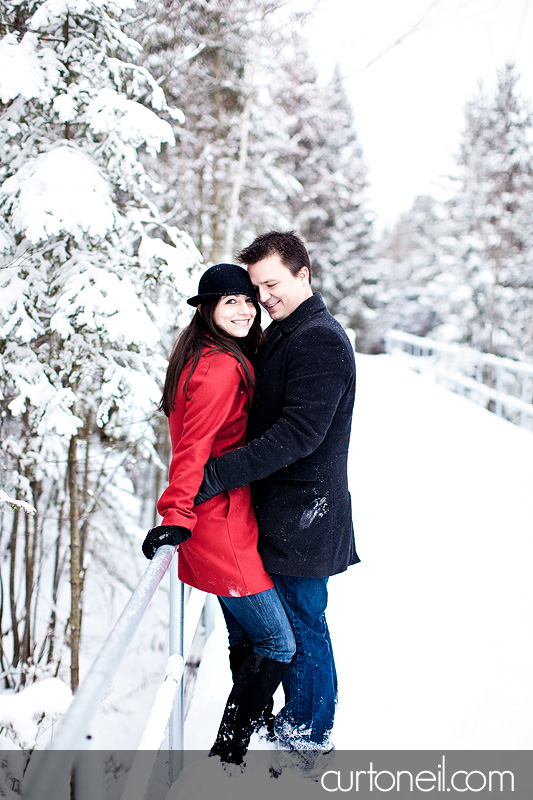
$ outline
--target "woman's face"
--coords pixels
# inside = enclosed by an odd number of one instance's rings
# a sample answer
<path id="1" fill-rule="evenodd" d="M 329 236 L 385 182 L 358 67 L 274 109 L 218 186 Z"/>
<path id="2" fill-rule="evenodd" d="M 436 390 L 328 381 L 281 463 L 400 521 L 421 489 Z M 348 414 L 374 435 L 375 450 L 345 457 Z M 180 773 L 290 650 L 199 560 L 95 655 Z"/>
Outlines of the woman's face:
<path id="1" fill-rule="evenodd" d="M 246 337 L 254 321 L 257 311 L 253 300 L 245 294 L 222 296 L 216 305 L 213 316 L 215 324 L 228 334 L 235 337 L 240 338 Z"/>

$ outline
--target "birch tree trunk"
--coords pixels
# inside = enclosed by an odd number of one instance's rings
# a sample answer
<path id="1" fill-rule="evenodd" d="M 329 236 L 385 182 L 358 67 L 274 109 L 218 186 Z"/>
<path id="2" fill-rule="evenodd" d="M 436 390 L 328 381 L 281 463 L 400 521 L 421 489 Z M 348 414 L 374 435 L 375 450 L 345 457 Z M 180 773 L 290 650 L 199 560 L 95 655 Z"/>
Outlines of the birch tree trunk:
<path id="1" fill-rule="evenodd" d="M 31 626 L 32 615 L 31 614 L 34 565 L 34 548 L 33 544 L 34 538 L 31 521 L 26 514 L 24 521 L 25 540 L 24 555 L 25 579 L 25 610 L 24 629 L 22 641 L 22 661 L 25 668 L 29 664 L 31 657 L 31 641 L 32 637 Z M 25 670 L 22 676 L 22 684 L 25 684 Z"/>
<path id="2" fill-rule="evenodd" d="M 245 175 L 248 156 L 248 146 L 252 107 L 255 88 L 255 76 L 260 54 L 266 14 L 265 8 L 263 7 L 260 25 L 255 38 L 253 54 L 249 69 L 250 78 L 243 110 L 241 117 L 239 151 L 237 167 L 232 187 L 230 207 L 226 231 L 223 260 L 233 261 L 234 244 L 236 224 L 239 210 L 240 195 Z"/>
<path id="3" fill-rule="evenodd" d="M 223 77 L 223 66 L 222 49 L 220 45 L 215 52 L 215 62 L 216 66 L 215 81 L 216 89 L 214 95 L 214 103 L 216 123 L 214 155 L 212 167 L 213 195 L 213 209 L 211 219 L 211 245 L 210 260 L 214 263 L 220 262 L 221 242 L 222 191 L 219 163 L 220 161 L 219 143 L 221 139 L 222 121 L 224 110 L 223 94 L 221 88 Z M 219 16 L 218 23 L 218 31 L 217 40 L 221 40 L 221 25 Z"/>
<path id="4" fill-rule="evenodd" d="M 14 668 L 19 664 L 20 656 L 19 622 L 17 612 L 16 591 L 15 586 L 17 575 L 16 569 L 17 565 L 17 542 L 19 515 L 19 511 L 15 509 L 13 520 L 10 543 L 10 568 L 9 589 L 11 624 L 13 640 L 13 649 L 12 664 Z"/>
<path id="5" fill-rule="evenodd" d="M 77 480 L 78 467 L 77 460 L 77 435 L 73 435 L 70 441 L 68 456 L 68 477 L 70 524 L 70 555 L 71 605 L 70 624 L 71 676 L 71 688 L 74 692 L 79 684 L 79 661 L 81 614 L 81 589 L 82 585 L 81 576 L 78 491 Z"/>

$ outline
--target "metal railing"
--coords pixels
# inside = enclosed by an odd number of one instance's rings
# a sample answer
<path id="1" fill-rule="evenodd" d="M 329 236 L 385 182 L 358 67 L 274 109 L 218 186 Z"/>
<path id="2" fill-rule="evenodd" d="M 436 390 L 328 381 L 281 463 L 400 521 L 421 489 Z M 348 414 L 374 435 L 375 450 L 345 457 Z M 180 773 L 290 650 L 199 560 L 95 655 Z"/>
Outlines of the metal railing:
<path id="1" fill-rule="evenodd" d="M 78 690 L 68 711 L 58 725 L 47 751 L 62 751 L 62 758 L 36 759 L 35 768 L 29 769 L 22 793 L 24 800 L 37 800 L 57 796 L 57 788 L 70 779 L 71 772 L 79 760 L 79 768 L 76 772 L 76 800 L 102 800 L 104 787 L 95 780 L 94 771 L 87 775 L 80 757 L 83 751 L 96 749 L 98 745 L 93 734 L 93 728 L 103 697 L 111 682 L 157 588 L 171 564 L 176 548 L 166 544 L 158 549 Z M 184 721 L 183 683 L 184 665 L 199 623 L 203 623 L 207 638 L 213 627 L 212 596 L 193 590 L 186 605 L 184 587 L 177 578 L 177 570 L 170 569 L 169 658 L 164 681 L 158 691 L 137 752 L 151 751 L 154 763 L 168 728 L 169 732 L 169 784 L 173 782 L 179 774 L 182 764 Z M 150 779 L 146 756 L 142 759 L 142 770 L 138 769 L 134 760 L 121 796 L 126 800 L 143 797 Z"/>
<path id="2" fill-rule="evenodd" d="M 431 375 L 454 390 L 463 392 L 471 399 L 485 406 L 495 413 L 523 427 L 533 428 L 533 364 L 531 364 L 480 352 L 463 345 L 445 343 L 395 330 L 389 330 L 386 335 L 386 353 L 401 353 L 408 356 L 410 365 L 419 372 Z"/>

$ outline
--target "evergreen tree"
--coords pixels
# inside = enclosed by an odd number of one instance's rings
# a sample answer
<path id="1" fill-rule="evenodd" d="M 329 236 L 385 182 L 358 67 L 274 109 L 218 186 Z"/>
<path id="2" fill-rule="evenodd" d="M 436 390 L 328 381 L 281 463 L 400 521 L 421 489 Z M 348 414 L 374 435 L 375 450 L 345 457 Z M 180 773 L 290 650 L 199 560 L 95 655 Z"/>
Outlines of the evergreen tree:
<path id="1" fill-rule="evenodd" d="M 388 329 L 397 329 L 419 336 L 426 336 L 453 341 L 460 339 L 462 334 L 462 316 L 466 309 L 464 302 L 464 289 L 457 277 L 453 258 L 445 252 L 449 241 L 449 223 L 447 205 L 427 195 L 416 197 L 410 210 L 402 215 L 392 229 L 385 232 L 380 243 L 378 263 L 380 277 L 376 284 L 372 304 L 374 316 L 371 326 L 372 349 L 381 351 L 384 345 L 385 335 Z"/>
<path id="2" fill-rule="evenodd" d="M 184 3 L 173 0 L 159 2 L 157 16 L 142 33 L 146 66 L 163 82 L 169 102 L 179 105 L 185 112 L 184 122 L 177 133 L 178 145 L 174 152 L 168 154 L 159 167 L 160 180 L 164 190 L 161 196 L 163 213 L 188 230 L 208 263 L 219 261 L 223 254 L 227 221 L 230 211 L 232 184 L 238 158 L 240 123 L 246 100 L 246 67 L 252 33 L 251 23 L 261 4 L 247 0 L 188 0 Z"/>
<path id="3" fill-rule="evenodd" d="M 457 192 L 451 207 L 454 237 L 449 252 L 457 261 L 463 285 L 469 289 L 468 312 L 464 314 L 463 340 L 480 350 L 522 358 L 533 356 L 533 272 L 531 218 L 533 205 L 532 116 L 530 106 L 518 95 L 517 74 L 510 64 L 498 76 L 498 86 L 492 97 L 482 92 L 467 105 L 465 127 L 458 160 L 461 171 Z"/>
<path id="4" fill-rule="evenodd" d="M 7 492 L 34 505 L 38 513 L 19 522 L 19 515 L 2 516 L 1 549 L 9 557 L 12 589 L 16 585 L 23 547 L 24 585 L 19 597 L 14 589 L 10 596 L 11 648 L 1 651 L 2 669 L 13 683 L 22 680 L 40 662 L 56 670 L 63 656 L 65 615 L 70 615 L 71 685 L 77 685 L 83 583 L 89 555 L 102 547 L 127 546 L 133 535 L 139 538 L 139 506 L 132 481 L 135 459 L 155 459 L 156 434 L 152 420 L 166 363 L 161 347 L 157 316 L 163 286 L 178 308 L 181 286 L 197 257 L 191 241 L 176 229 L 162 227 L 154 207 L 144 199 L 151 182 L 139 158 L 139 149 L 154 154 L 173 141 L 172 128 L 158 113 L 170 114 L 162 90 L 146 69 L 135 64 L 140 48 L 122 29 L 124 11 L 132 7 L 130 0 L 24 0 L 14 5 L 1 0 L 0 38 L 0 248 L 3 268 L 0 272 L 0 371 L 2 382 L 0 437 L 6 465 L 0 480 Z M 53 575 L 52 595 L 47 594 L 39 579 L 46 569 Z M 71 594 L 68 611 L 64 577 L 69 559 Z"/>
<path id="5" fill-rule="evenodd" d="M 365 299 L 361 288 L 367 280 L 372 280 L 370 263 L 372 218 L 366 204 L 366 169 L 353 123 L 353 117 L 338 68 L 327 87 L 319 87 L 316 70 L 309 57 L 304 39 L 294 32 L 291 48 L 282 61 L 280 78 L 273 86 L 273 105 L 279 109 L 280 126 L 285 133 L 285 144 L 280 149 L 276 165 L 295 181 L 288 194 L 285 215 L 308 243 L 313 265 L 313 286 L 323 293 L 331 311 L 339 315 L 344 323 L 355 327 L 361 335 L 365 325 Z"/>
<path id="6" fill-rule="evenodd" d="M 256 231 L 277 225 L 285 198 L 284 177 L 274 163 L 279 131 L 272 123 L 273 110 L 269 93 L 284 27 L 276 14 L 284 2 L 264 0 L 186 0 L 160 0 L 154 20 L 139 23 L 139 35 L 145 49 L 144 62 L 162 83 L 169 99 L 183 109 L 186 118 L 183 126 L 175 127 L 177 147 L 165 151 L 158 168 L 161 193 L 153 198 L 165 217 L 185 226 L 191 234 L 207 262 L 233 259 L 235 253 Z"/>
<path id="7" fill-rule="evenodd" d="M 417 198 L 412 208 L 384 238 L 381 244 L 380 278 L 375 290 L 375 316 L 372 326 L 373 347 L 380 348 L 387 327 L 395 327 L 413 333 L 467 344 L 479 350 L 520 359 L 530 359 L 533 354 L 533 239 L 530 223 L 533 206 L 532 118 L 530 106 L 519 96 L 517 75 L 511 65 L 498 74 L 497 88 L 491 95 L 481 91 L 467 104 L 464 130 L 458 156 L 459 174 L 453 178 L 451 197 L 447 202 L 438 202 L 429 197 Z"/>
<path id="8" fill-rule="evenodd" d="M 321 280 L 320 287 L 326 298 L 331 312 L 336 314 L 348 325 L 357 329 L 360 335 L 360 344 L 364 345 L 365 335 L 367 300 L 376 281 L 371 258 L 373 254 L 372 215 L 366 198 L 367 182 L 367 171 L 362 152 L 354 127 L 353 114 L 345 92 L 338 66 L 330 83 L 325 90 L 327 129 L 325 138 L 326 178 L 320 202 L 321 208 L 327 212 L 320 243 L 315 244 L 314 258 L 320 265 Z"/>

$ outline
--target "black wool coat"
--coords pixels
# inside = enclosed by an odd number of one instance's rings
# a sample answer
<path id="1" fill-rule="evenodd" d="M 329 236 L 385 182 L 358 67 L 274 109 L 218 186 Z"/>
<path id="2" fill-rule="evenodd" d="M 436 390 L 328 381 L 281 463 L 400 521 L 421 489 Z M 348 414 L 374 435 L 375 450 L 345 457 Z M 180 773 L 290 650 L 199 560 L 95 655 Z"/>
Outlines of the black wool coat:
<path id="1" fill-rule="evenodd" d="M 256 387 L 248 424 L 248 444 L 217 459 L 218 471 L 224 486 L 230 489 L 250 483 L 259 526 L 259 550 L 267 572 L 306 577 L 326 577 L 343 571 L 350 565 L 359 561 L 355 548 L 350 497 L 347 478 L 347 460 L 355 391 L 355 362 L 352 345 L 342 328 L 327 309 L 319 293 L 306 300 L 289 316 L 267 327 L 267 340 L 255 363 Z"/>

